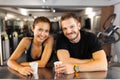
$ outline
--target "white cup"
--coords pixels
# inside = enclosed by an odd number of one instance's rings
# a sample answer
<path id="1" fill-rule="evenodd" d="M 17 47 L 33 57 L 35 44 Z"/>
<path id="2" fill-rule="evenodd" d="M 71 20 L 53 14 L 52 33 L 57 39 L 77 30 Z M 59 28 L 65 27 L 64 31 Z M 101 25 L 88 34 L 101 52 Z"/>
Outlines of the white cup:
<path id="1" fill-rule="evenodd" d="M 33 62 L 29 63 L 31 67 L 34 71 L 33 74 L 38 74 L 38 63 L 36 62 Z"/>
<path id="2" fill-rule="evenodd" d="M 39 75 L 37 74 L 33 74 L 34 79 L 39 79 Z"/>
<path id="3" fill-rule="evenodd" d="M 63 63 L 61 61 L 57 61 L 55 62 L 54 63 L 54 67 L 56 67 L 56 65 L 61 64 Z"/>

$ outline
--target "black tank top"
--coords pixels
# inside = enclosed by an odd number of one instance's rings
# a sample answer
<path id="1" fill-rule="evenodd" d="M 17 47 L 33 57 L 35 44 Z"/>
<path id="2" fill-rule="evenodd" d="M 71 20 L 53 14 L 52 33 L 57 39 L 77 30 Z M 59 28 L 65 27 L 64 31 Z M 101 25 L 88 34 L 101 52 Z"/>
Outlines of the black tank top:
<path id="1" fill-rule="evenodd" d="M 41 55 L 37 58 L 33 59 L 31 55 L 32 47 L 33 39 L 32 39 L 29 47 L 27 51 L 26 52 L 26 61 L 29 62 L 33 61 L 40 60 L 43 53 L 44 47 L 42 43 L 42 50 Z"/>

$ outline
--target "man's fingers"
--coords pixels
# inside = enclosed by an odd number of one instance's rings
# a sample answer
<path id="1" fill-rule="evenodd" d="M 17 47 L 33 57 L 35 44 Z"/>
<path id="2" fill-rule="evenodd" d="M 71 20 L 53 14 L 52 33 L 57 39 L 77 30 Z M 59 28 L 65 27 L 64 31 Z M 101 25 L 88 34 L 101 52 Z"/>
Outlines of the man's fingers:
<path id="1" fill-rule="evenodd" d="M 55 72 L 60 73 L 65 73 L 66 72 L 66 68 L 65 65 L 59 64 L 61 65 L 56 65 Z"/>

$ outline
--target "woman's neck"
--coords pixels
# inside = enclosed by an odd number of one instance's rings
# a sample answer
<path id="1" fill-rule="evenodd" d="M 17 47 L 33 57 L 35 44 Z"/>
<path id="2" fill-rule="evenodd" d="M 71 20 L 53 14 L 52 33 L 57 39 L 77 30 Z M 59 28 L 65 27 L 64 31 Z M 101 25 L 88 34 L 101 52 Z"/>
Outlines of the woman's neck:
<path id="1" fill-rule="evenodd" d="M 34 45 L 39 46 L 41 46 L 43 44 L 37 41 L 38 40 L 33 39 L 33 41 Z"/>

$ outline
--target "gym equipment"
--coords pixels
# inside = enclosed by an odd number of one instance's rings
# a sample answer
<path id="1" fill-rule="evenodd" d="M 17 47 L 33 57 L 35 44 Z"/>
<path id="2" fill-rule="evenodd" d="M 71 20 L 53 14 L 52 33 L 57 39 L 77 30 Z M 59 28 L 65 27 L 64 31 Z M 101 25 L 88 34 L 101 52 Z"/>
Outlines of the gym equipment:
<path id="1" fill-rule="evenodd" d="M 120 27 L 115 25 L 113 25 L 113 23 L 116 17 L 116 14 L 112 14 L 109 16 L 108 17 L 105 21 L 103 25 L 104 32 L 103 30 L 103 32 L 99 32 L 97 35 L 98 38 L 103 45 L 106 44 L 111 43 L 115 43 L 119 41 L 120 39 L 120 33 L 116 30 L 120 29 Z M 108 26 L 108 23 L 110 20 L 110 24 Z M 117 36 L 116 38 L 114 35 L 115 33 Z"/>

